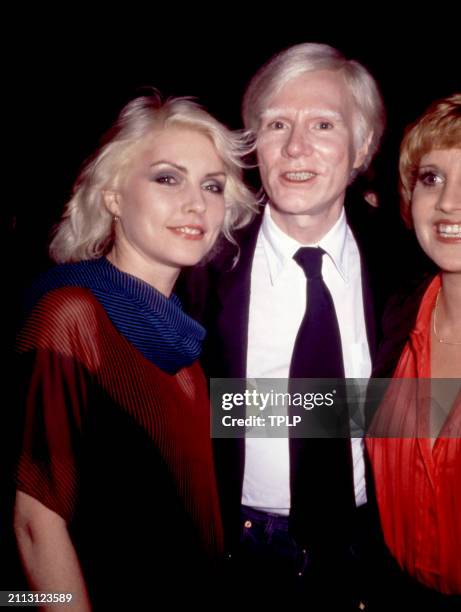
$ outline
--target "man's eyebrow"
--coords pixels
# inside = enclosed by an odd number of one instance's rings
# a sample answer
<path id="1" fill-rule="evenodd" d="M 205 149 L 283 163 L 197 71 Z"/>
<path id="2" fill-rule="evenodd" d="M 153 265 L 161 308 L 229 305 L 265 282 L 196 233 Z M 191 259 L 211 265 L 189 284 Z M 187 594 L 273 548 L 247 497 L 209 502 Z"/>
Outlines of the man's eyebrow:
<path id="1" fill-rule="evenodd" d="M 313 109 L 307 114 L 311 115 L 310 114 L 317 116 L 336 118 L 337 119 L 344 120 L 344 115 L 339 111 L 337 111 L 329 109 L 324 109 L 318 108 L 320 109 Z"/>
<path id="2" fill-rule="evenodd" d="M 261 114 L 265 118 L 270 118 L 279 116 L 283 116 L 289 114 L 293 114 L 297 112 L 294 108 L 286 107 L 276 108 L 272 107 L 267 109 Z"/>
<path id="3" fill-rule="evenodd" d="M 273 118 L 286 116 L 298 114 L 299 110 L 291 107 L 282 107 L 276 108 L 272 107 L 265 110 L 262 115 L 265 119 L 269 119 Z M 315 108 L 311 108 L 304 111 L 303 110 L 303 114 L 310 116 L 319 116 L 335 118 L 340 120 L 344 120 L 343 114 L 338 111 L 333 110 L 329 109 Z"/>

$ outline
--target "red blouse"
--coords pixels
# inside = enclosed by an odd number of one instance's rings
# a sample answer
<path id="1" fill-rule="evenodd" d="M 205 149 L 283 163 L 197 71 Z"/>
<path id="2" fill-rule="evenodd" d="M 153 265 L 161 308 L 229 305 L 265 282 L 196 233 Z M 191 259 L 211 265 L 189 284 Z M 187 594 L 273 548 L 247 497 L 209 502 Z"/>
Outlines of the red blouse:
<path id="1" fill-rule="evenodd" d="M 379 434 L 384 437 L 369 437 L 366 442 L 371 460 L 384 537 L 388 547 L 402 568 L 425 585 L 447 594 L 461 594 L 461 392 L 458 392 L 454 405 L 433 446 L 430 437 L 430 393 L 426 394 L 425 389 L 430 390 L 430 380 L 414 382 L 393 380 L 370 428 L 370 436 Z M 415 326 L 403 351 L 394 374 L 394 379 L 431 379 L 431 318 L 440 284 L 440 277 L 436 277 L 427 289 L 420 306 Z"/>

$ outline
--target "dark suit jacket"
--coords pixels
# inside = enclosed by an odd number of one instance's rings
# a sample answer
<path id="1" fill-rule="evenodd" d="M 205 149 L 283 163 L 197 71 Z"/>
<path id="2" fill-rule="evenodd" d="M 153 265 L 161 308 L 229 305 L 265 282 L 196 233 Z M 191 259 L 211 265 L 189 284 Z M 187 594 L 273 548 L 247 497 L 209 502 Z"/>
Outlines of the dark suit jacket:
<path id="1" fill-rule="evenodd" d="M 246 371 L 251 268 L 262 215 L 258 215 L 250 225 L 238 232 L 237 239 L 240 249 L 238 263 L 232 268 L 237 249 L 228 244 L 205 266 L 199 266 L 187 272 L 180 281 L 177 291 L 184 303 L 185 310 L 204 325 L 207 330 L 202 362 L 207 375 L 211 378 L 245 378 Z M 311 494 L 308 515 L 296 527 L 296 536 L 311 547 L 317 545 L 319 549 L 327 550 L 326 541 L 348 540 L 351 517 L 355 510 L 352 463 L 349 440 L 323 440 L 308 440 L 314 462 L 306 477 L 306 494 Z M 386 274 L 372 269 L 385 262 L 373 225 L 380 228 L 379 213 L 364 203 L 364 215 L 356 214 L 348 219 L 355 235 L 362 255 L 363 302 L 370 352 L 373 359 L 376 345 L 376 322 L 386 291 Z M 227 546 L 231 549 L 239 534 L 239 518 L 244 468 L 244 439 L 216 439 L 214 446 L 217 474 Z M 300 492 L 292 490 L 292 498 Z M 373 288 L 370 278 L 375 281 Z"/>

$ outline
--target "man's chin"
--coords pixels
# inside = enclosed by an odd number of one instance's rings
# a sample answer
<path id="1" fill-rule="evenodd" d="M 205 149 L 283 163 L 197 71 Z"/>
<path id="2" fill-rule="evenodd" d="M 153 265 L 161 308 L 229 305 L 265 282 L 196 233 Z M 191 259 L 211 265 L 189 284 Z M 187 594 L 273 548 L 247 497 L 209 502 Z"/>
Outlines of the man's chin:
<path id="1" fill-rule="evenodd" d="M 270 198 L 269 203 L 274 212 L 281 215 L 309 215 L 316 214 L 321 211 L 321 207 L 314 204 L 310 205 L 308 201 L 307 195 L 305 198 L 288 198 L 274 203 Z M 278 203 L 281 201 L 282 204 Z"/>

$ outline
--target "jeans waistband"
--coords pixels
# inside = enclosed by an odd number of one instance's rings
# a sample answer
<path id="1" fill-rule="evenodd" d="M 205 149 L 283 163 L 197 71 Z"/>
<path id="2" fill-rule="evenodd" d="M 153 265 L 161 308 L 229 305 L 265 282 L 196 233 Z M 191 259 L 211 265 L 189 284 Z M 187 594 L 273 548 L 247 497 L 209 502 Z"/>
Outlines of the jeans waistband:
<path id="1" fill-rule="evenodd" d="M 241 511 L 243 518 L 255 521 L 263 522 L 267 522 L 271 521 L 274 525 L 274 523 L 282 528 L 288 528 L 289 521 L 289 517 L 272 513 L 257 509 L 247 506 L 241 505 Z"/>

